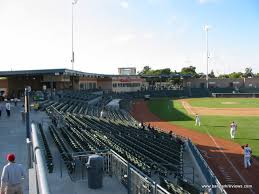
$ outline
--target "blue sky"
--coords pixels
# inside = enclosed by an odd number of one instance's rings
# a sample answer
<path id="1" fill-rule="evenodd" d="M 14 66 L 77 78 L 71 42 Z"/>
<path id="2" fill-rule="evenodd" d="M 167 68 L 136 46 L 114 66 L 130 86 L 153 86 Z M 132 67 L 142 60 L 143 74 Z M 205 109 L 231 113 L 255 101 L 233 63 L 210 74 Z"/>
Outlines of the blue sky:
<path id="1" fill-rule="evenodd" d="M 209 37 L 210 59 L 209 70 L 213 69 L 216 74 L 236 71 L 243 71 L 247 66 L 259 72 L 259 1 L 255 0 L 79 0 L 75 7 L 75 35 L 74 39 L 75 55 L 75 69 L 89 72 L 104 73 L 117 73 L 117 67 L 135 66 L 140 71 L 145 65 L 149 65 L 153 68 L 169 68 L 179 70 L 186 65 L 195 65 L 198 72 L 206 72 L 206 44 L 204 25 L 210 25 Z M 42 1 L 34 0 L 0 0 L 0 58 L 0 70 L 7 70 L 53 68 L 71 68 L 71 0 L 46 0 Z"/>

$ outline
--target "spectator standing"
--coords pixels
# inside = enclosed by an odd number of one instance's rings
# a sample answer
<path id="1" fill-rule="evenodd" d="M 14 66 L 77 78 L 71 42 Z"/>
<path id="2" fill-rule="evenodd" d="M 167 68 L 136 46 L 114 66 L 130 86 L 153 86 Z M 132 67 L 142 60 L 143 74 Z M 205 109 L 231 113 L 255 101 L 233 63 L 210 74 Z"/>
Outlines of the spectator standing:
<path id="1" fill-rule="evenodd" d="M 7 156 L 8 164 L 4 166 L 1 178 L 1 194 L 23 194 L 22 181 L 24 180 L 25 176 L 25 172 L 23 167 L 21 166 L 23 165 L 17 164 L 15 162 L 15 155 L 13 154 L 8 154 Z"/>
<path id="2" fill-rule="evenodd" d="M 16 107 L 17 105 L 18 99 L 16 98 L 14 98 L 14 103 Z"/>
<path id="3" fill-rule="evenodd" d="M 7 100 L 6 104 L 6 108 L 7 116 L 10 117 L 11 106 L 9 102 Z"/>

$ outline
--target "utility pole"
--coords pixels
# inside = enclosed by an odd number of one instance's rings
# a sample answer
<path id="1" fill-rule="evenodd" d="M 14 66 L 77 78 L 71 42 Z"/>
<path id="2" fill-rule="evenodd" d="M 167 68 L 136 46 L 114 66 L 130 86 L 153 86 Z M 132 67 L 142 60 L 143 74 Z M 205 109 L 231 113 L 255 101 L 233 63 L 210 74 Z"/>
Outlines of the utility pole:
<path id="1" fill-rule="evenodd" d="M 26 128 L 26 143 L 27 147 L 28 161 L 27 160 L 28 169 L 32 168 L 32 161 L 31 144 L 31 138 L 30 121 L 29 113 L 30 111 L 29 94 L 31 90 L 30 86 L 27 86 L 25 89 L 24 107 L 25 118 Z"/>

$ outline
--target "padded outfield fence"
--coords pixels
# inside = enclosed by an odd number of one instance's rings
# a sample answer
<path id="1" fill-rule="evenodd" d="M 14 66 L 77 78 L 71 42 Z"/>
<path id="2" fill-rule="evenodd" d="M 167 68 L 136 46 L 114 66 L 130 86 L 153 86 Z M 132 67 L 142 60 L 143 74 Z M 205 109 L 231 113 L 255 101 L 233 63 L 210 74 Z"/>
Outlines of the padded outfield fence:
<path id="1" fill-rule="evenodd" d="M 212 171 L 207 163 L 204 159 L 202 155 L 200 153 L 196 146 L 194 145 L 190 139 L 188 139 L 187 143 L 193 154 L 202 172 L 206 179 L 209 186 L 216 187 L 211 189 L 213 194 L 227 194 L 227 193 L 223 188 L 221 184 L 215 175 Z"/>
<path id="2" fill-rule="evenodd" d="M 219 98 L 259 98 L 259 93 L 212 93 L 212 97 Z"/>

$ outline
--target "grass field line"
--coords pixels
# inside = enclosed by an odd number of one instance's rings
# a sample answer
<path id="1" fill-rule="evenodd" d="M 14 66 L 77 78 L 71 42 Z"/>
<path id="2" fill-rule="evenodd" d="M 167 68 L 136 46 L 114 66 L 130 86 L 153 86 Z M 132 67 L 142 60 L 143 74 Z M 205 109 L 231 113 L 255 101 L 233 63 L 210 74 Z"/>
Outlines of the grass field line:
<path id="1" fill-rule="evenodd" d="M 181 100 L 181 102 L 184 108 L 187 110 L 188 114 L 190 114 L 195 115 L 195 114 L 192 110 L 190 105 L 188 104 L 190 103 L 188 103 L 183 100 Z"/>
<path id="2" fill-rule="evenodd" d="M 248 185 L 248 184 L 244 178 L 239 172 L 235 166 L 230 160 L 224 152 L 225 151 L 221 151 L 223 150 L 219 148 L 221 148 L 217 143 L 215 139 L 213 137 L 209 132 L 207 129 L 207 133 L 210 138 L 211 138 L 215 145 L 218 149 L 223 155 L 227 161 L 231 166 L 237 174 L 244 184 L 244 185 Z M 250 187 L 249 190 L 250 190 L 252 194 L 256 194 Z"/>

